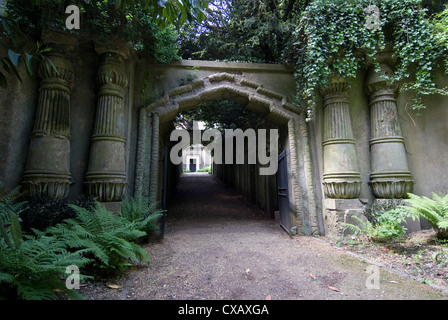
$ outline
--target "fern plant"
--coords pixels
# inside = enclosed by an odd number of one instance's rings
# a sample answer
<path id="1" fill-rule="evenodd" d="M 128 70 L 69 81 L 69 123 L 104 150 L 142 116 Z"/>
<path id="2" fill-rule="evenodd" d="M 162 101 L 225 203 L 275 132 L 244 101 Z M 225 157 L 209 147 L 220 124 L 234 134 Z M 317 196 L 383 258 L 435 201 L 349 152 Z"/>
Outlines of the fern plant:
<path id="1" fill-rule="evenodd" d="M 149 257 L 146 251 L 133 241 L 138 238 L 147 234 L 140 229 L 141 225 L 139 220 L 132 222 L 109 211 L 98 203 L 95 207 L 91 209 L 82 208 L 75 205 L 69 205 L 76 211 L 76 217 L 72 219 L 67 219 L 62 223 L 47 229 L 46 233 L 64 242 L 67 247 L 76 250 L 81 250 L 86 254 L 93 257 L 97 266 L 114 269 L 129 265 L 125 260 L 130 260 L 136 262 L 149 262 Z"/>
<path id="2" fill-rule="evenodd" d="M 120 216 L 126 219 L 131 222 L 134 222 L 138 224 L 138 228 L 143 231 L 148 232 L 158 229 L 158 222 L 165 212 L 165 210 L 157 209 L 157 203 L 152 203 L 147 200 L 143 198 L 138 197 L 134 198 L 133 197 L 129 197 L 122 202 L 122 208 L 120 214 Z"/>
<path id="3" fill-rule="evenodd" d="M 79 252 L 72 252 L 67 250 L 65 243 L 52 237 L 41 235 L 37 236 L 25 236 L 19 249 L 12 249 L 7 246 L 5 242 L 0 240 L 0 283 L 5 288 L 9 288 L 13 299 L 15 295 L 18 299 L 31 300 L 41 300 L 58 299 L 61 295 L 77 299 L 82 299 L 82 296 L 78 294 L 76 290 L 67 288 L 62 280 L 66 270 L 67 266 L 76 265 L 79 269 L 90 263 L 90 259 L 86 258 Z M 85 279 L 89 277 L 80 274 L 80 279 Z M 4 298 L 11 298 L 10 295 Z"/>
<path id="4" fill-rule="evenodd" d="M 17 187 L 10 191 L 2 190 L 0 196 L 0 229 L 1 233 L 0 244 L 0 298 L 16 298 L 30 300 L 53 299 L 58 298 L 57 291 L 72 298 L 80 298 L 76 291 L 67 289 L 61 280 L 61 276 L 65 273 L 66 267 L 70 265 L 75 265 L 80 268 L 88 264 L 90 260 L 82 256 L 81 252 L 69 252 L 64 243 L 53 238 L 45 236 L 41 233 L 36 236 L 23 235 L 19 216 L 27 204 L 26 202 L 16 202 L 20 194 L 20 188 Z"/>
<path id="5" fill-rule="evenodd" d="M 25 208 L 27 202 L 15 202 L 20 196 L 20 188 L 19 186 L 11 190 L 7 190 L 1 187 L 0 194 L 0 232 L 5 242 L 10 249 L 16 249 L 20 246 L 22 234 L 19 215 Z M 8 225 L 10 233 L 8 235 L 7 228 Z"/>
<path id="6" fill-rule="evenodd" d="M 436 232 L 437 239 L 448 239 L 448 195 L 441 196 L 433 192 L 432 195 L 432 199 L 424 196 L 421 197 L 411 193 L 408 193 L 407 205 L 402 207 L 412 214 L 416 215 L 417 217 L 421 217 L 425 218 Z"/>
<path id="7" fill-rule="evenodd" d="M 377 212 L 373 221 L 367 220 L 369 219 L 363 220 L 356 216 L 352 216 L 357 222 L 357 224 L 343 223 L 342 226 L 351 231 L 358 236 L 364 236 L 373 241 L 382 242 L 386 242 L 395 239 L 402 238 L 405 234 L 407 229 L 404 224 L 408 216 L 407 212 L 399 208 L 395 208 L 384 212 Z"/>

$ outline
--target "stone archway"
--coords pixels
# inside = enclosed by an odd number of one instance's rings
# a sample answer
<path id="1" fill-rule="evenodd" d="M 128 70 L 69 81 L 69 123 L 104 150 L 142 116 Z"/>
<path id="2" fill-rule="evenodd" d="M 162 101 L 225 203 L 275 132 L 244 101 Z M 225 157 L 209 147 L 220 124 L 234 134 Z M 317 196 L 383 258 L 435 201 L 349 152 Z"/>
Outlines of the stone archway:
<path id="1" fill-rule="evenodd" d="M 246 109 L 265 114 L 267 118 L 275 122 L 284 124 L 287 128 L 288 134 L 288 144 L 287 142 L 289 171 L 290 212 L 299 234 L 311 235 L 319 233 L 318 217 L 312 173 L 307 124 L 303 113 L 289 102 L 285 96 L 276 92 L 264 88 L 262 84 L 248 80 L 244 75 L 224 72 L 220 72 L 193 81 L 186 85 L 177 87 L 166 93 L 163 97 L 149 105 L 141 107 L 139 114 L 139 124 L 137 146 L 137 154 L 135 176 L 135 195 L 149 196 L 150 201 L 156 202 L 159 196 L 158 191 L 160 187 L 159 170 L 159 161 L 160 125 L 173 119 L 180 112 L 196 107 L 199 103 L 220 98 L 229 99 L 244 105 Z"/>

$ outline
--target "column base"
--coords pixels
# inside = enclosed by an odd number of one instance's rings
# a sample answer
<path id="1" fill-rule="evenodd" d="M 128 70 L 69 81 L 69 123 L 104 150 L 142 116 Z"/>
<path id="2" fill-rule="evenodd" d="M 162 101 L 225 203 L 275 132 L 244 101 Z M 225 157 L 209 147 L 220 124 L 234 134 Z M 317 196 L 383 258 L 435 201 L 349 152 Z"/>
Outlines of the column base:
<path id="1" fill-rule="evenodd" d="M 71 181 L 70 174 L 54 174 L 54 179 L 46 174 L 36 173 L 29 173 L 25 172 L 21 185 L 22 184 L 26 193 L 31 196 L 42 197 L 42 196 L 47 197 L 51 199 L 59 200 L 63 199 L 67 197 L 69 193 L 69 188 L 72 183 Z"/>
<path id="2" fill-rule="evenodd" d="M 102 181 L 100 182 L 86 182 L 88 194 L 96 198 L 100 202 L 119 202 L 123 199 L 124 193 L 125 195 L 126 182 L 110 182 Z"/>
<path id="3" fill-rule="evenodd" d="M 370 183 L 374 194 L 376 198 L 383 199 L 401 199 L 408 198 L 407 194 L 413 192 L 413 187 L 414 181 L 411 179 L 407 180 L 372 180 Z"/>
<path id="4" fill-rule="evenodd" d="M 332 199 L 355 199 L 359 197 L 361 190 L 362 181 L 327 181 L 323 182 L 324 192 L 326 197 Z"/>

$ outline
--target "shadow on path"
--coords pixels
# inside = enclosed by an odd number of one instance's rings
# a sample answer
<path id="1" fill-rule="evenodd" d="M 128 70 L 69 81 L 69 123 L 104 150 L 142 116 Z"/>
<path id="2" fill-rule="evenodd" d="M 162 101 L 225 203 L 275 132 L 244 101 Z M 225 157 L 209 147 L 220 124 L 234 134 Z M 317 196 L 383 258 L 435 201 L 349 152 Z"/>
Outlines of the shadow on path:
<path id="1" fill-rule="evenodd" d="M 275 221 L 263 217 L 264 212 L 256 206 L 251 204 L 244 200 L 242 196 L 237 193 L 215 177 L 207 173 L 188 173 L 181 176 L 174 196 L 168 204 L 167 209 L 167 233 L 182 229 L 201 228 L 216 226 L 222 227 L 226 226 L 230 228 L 240 224 L 250 223 L 266 224 L 270 229 Z"/>
<path id="2" fill-rule="evenodd" d="M 176 197 L 170 203 L 164 240 L 159 243 L 151 243 L 144 246 L 152 258 L 149 267 L 140 268 L 133 273 L 126 290 L 123 294 L 127 299 L 170 300 L 261 300 L 265 299 L 280 300 L 295 300 L 300 299 L 313 300 L 334 299 L 364 300 L 387 299 L 393 300 L 418 299 L 447 299 L 445 294 L 409 278 L 378 267 L 378 289 L 368 288 L 369 275 L 365 270 L 372 264 L 316 238 L 306 237 L 290 237 L 272 220 L 260 218 L 255 208 L 246 204 L 241 197 L 225 187 L 223 183 L 208 175 L 190 174 L 181 177 Z"/>

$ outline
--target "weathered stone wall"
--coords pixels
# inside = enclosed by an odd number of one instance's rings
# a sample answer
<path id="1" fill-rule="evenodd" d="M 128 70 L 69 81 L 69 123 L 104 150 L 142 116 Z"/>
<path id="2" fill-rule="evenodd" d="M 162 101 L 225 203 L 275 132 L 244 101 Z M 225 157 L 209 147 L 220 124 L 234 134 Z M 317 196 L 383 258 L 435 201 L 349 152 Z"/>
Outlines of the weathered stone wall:
<path id="1" fill-rule="evenodd" d="M 427 108 L 421 111 L 419 116 L 409 108 L 409 93 L 400 93 L 397 88 L 395 92 L 396 104 L 396 120 L 401 129 L 401 135 L 403 139 L 404 153 L 393 146 L 389 149 L 385 149 L 385 153 L 377 157 L 376 161 L 383 161 L 384 166 L 392 166 L 395 160 L 405 167 L 405 161 L 413 180 L 412 193 L 431 197 L 432 192 L 447 194 L 448 190 L 448 185 L 446 181 L 448 174 L 448 113 L 446 109 L 448 97 L 435 95 L 425 97 L 423 101 Z M 356 141 L 356 150 L 357 162 L 362 182 L 360 195 L 349 205 L 345 199 L 338 206 L 336 198 L 331 201 L 325 200 L 325 191 L 322 184 L 323 180 L 322 175 L 324 171 L 324 154 L 323 150 L 325 126 L 324 117 L 324 101 L 317 108 L 316 118 L 312 126 L 312 146 L 316 168 L 320 173 L 316 178 L 321 180 L 316 182 L 316 186 L 322 186 L 322 211 L 327 227 L 333 224 L 335 220 L 344 221 L 345 217 L 350 217 L 358 210 L 357 216 L 361 216 L 366 203 L 371 204 L 376 198 L 371 185 L 371 174 L 375 164 L 371 153 L 377 151 L 372 149 L 372 115 L 369 103 L 369 91 L 366 87 L 369 77 L 369 73 L 365 71 L 359 71 L 356 79 L 352 80 L 348 96 L 353 136 Z M 448 77 L 440 71 L 437 76 L 440 88 L 448 85 Z M 428 226 L 423 222 L 421 227 L 418 222 L 409 221 L 408 227 L 410 231 L 419 230 Z M 380 121 L 389 122 L 393 115 L 387 114 Z M 396 132 L 392 136 L 397 137 Z M 408 180 L 407 176 L 402 180 Z M 399 147 L 402 142 L 398 142 Z"/>
<path id="2" fill-rule="evenodd" d="M 376 80 L 368 71 L 359 71 L 357 78 L 351 81 L 349 88 L 342 80 L 327 88 L 322 88 L 322 100 L 318 104 L 315 121 L 306 123 L 299 117 L 280 124 L 280 151 L 286 150 L 288 154 L 291 196 L 297 207 L 292 213 L 297 223 L 312 233 L 339 232 L 330 226 L 354 215 L 362 215 L 362 208 L 376 198 L 371 182 L 376 179 L 385 188 L 412 179 L 413 193 L 431 196 L 431 192 L 448 193 L 448 122 L 447 97 L 429 96 L 423 100 L 427 107 L 418 117 L 408 107 L 409 95 L 391 89 L 390 85 Z M 72 67 L 61 61 L 60 68 L 72 68 L 73 78 L 60 79 L 56 74 L 53 79 L 69 97 L 69 103 L 65 102 L 67 95 L 60 93 L 50 93 L 61 97 L 54 110 L 68 110 L 69 135 L 56 130 L 40 133 L 52 135 L 53 139 L 65 138 L 64 149 L 69 149 L 68 162 L 70 178 L 67 197 L 72 200 L 90 190 L 85 182 L 99 183 L 94 189 L 113 193 L 117 198 L 104 197 L 103 201 L 117 201 L 123 195 L 133 195 L 139 178 L 145 181 L 143 185 L 149 186 L 151 159 L 138 152 L 139 139 L 146 137 L 147 148 L 151 149 L 154 142 L 158 141 L 161 147 L 168 145 L 169 122 L 155 123 L 153 118 L 142 117 L 146 111 L 142 107 L 148 106 L 176 90 L 185 90 L 183 86 L 210 77 L 219 82 L 228 75 L 235 75 L 247 83 L 247 92 L 235 99 L 246 99 L 251 95 L 261 95 L 274 100 L 294 101 L 295 85 L 291 70 L 279 65 L 184 61 L 168 65 L 151 65 L 118 48 L 99 48 L 91 44 L 78 44 L 60 52 Z M 21 67 L 22 83 L 10 75 L 7 89 L 0 89 L 1 126 L 0 179 L 8 188 L 23 183 L 28 159 L 33 154 L 45 154 L 37 142 L 36 133 L 40 96 L 46 87 L 42 77 L 35 82 L 31 81 Z M 248 174 L 252 170 L 259 171 L 257 166 L 244 165 L 217 169 L 216 174 L 229 182 L 251 202 L 256 203 L 270 215 L 276 208 L 275 179 Z M 178 175 L 177 167 L 170 167 L 168 186 L 172 190 Z M 271 109 L 271 115 L 281 120 L 289 106 L 282 102 L 286 109 Z M 438 79 L 440 87 L 448 85 L 448 77 L 439 71 Z M 104 60 L 104 53 L 120 56 L 112 62 Z M 154 125 L 160 126 L 160 136 L 152 137 L 151 132 Z M 162 147 L 156 161 L 160 168 L 163 164 Z M 50 148 L 48 158 L 57 159 L 58 153 Z M 111 146 L 109 155 L 101 151 L 105 144 Z M 220 90 L 217 95 L 227 94 L 235 89 Z M 380 149 L 389 144 L 390 148 L 378 151 L 378 140 L 382 143 Z M 161 182 L 159 169 L 156 187 L 159 191 Z M 372 127 L 378 127 L 378 137 L 372 134 Z M 58 38 L 48 37 L 48 43 L 57 42 Z M 393 112 L 391 119 L 384 113 L 386 109 Z M 120 177 L 126 177 L 125 189 L 120 189 L 124 180 Z M 411 229 L 417 230 L 421 227 L 417 222 Z M 41 174 L 49 163 L 42 163 Z M 372 117 L 372 109 L 378 110 Z M 144 160 L 138 168 L 139 159 Z M 95 180 L 99 173 L 101 181 Z"/>

